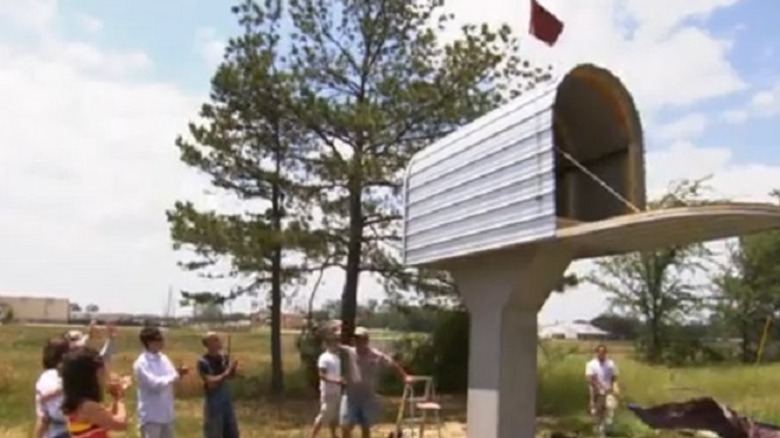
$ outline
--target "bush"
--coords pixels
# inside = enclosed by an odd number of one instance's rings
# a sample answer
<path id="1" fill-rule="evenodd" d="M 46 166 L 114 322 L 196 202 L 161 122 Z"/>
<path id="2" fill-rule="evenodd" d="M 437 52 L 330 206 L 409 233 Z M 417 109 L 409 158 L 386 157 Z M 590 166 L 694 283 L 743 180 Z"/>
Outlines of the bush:
<path id="1" fill-rule="evenodd" d="M 10 393 L 12 389 L 12 384 L 15 378 L 15 374 L 13 368 L 8 365 L 0 365 L 0 394 Z"/>
<path id="2" fill-rule="evenodd" d="M 295 343 L 298 350 L 301 364 L 303 368 L 304 379 L 307 387 L 314 390 L 318 390 L 319 386 L 319 371 L 317 367 L 317 363 L 319 356 L 322 352 L 323 339 L 319 324 L 315 321 L 311 321 L 306 324 Z"/>
<path id="3" fill-rule="evenodd" d="M 0 303 L 0 325 L 5 324 L 11 323 L 13 321 L 14 315 L 13 309 L 8 305 Z"/>
<path id="4" fill-rule="evenodd" d="M 430 336 L 422 337 L 406 337 L 396 343 L 395 348 L 399 353 L 398 359 L 410 373 L 433 376 L 437 386 L 437 390 L 442 393 L 464 393 L 467 389 L 468 383 L 469 333 L 469 315 L 463 310 L 449 311 L 440 310 L 435 315 L 435 323 L 433 332 Z M 400 384 L 397 379 L 382 380 L 382 389 L 395 392 Z"/>

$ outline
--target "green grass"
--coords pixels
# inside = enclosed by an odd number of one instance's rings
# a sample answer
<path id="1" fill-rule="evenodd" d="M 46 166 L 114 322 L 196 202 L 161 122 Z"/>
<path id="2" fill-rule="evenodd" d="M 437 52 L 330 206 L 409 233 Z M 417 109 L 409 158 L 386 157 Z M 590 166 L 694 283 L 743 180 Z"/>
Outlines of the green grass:
<path id="1" fill-rule="evenodd" d="M 705 367 L 673 370 L 668 368 L 649 366 L 632 360 L 629 346 L 613 344 L 610 349 L 621 370 L 623 401 L 633 401 L 644 405 L 704 395 L 714 396 L 741 412 L 769 422 L 780 423 L 780 406 L 775 402 L 780 382 L 780 365 Z M 232 334 L 232 353 L 241 363 L 242 375 L 233 388 L 243 437 L 274 438 L 308 436 L 308 426 L 317 411 L 317 400 L 304 386 L 292 333 L 285 335 L 283 344 L 288 393 L 283 400 L 272 401 L 267 397 L 269 356 L 269 343 L 267 331 L 236 333 Z M 33 422 L 33 385 L 40 371 L 40 353 L 43 342 L 63 329 L 14 326 L 1 326 L 0 343 L 4 348 L 0 362 L 0 438 L 26 438 L 30 436 Z M 538 410 L 541 432 L 551 428 L 573 432 L 588 432 L 589 424 L 585 414 L 587 391 L 584 381 L 584 365 L 594 344 L 561 341 L 548 344 L 540 351 Z M 185 438 L 200 436 L 201 386 L 196 376 L 188 376 L 177 388 L 177 435 Z M 166 352 L 174 362 L 192 365 L 201 351 L 198 332 L 183 329 L 170 332 Z M 119 341 L 119 352 L 112 365 L 116 372 L 128 373 L 139 350 L 136 334 L 138 329 L 121 329 Z M 462 429 L 465 413 L 465 397 L 444 397 L 447 438 L 463 437 Z M 652 434 L 628 414 L 618 414 L 618 429 L 629 436 L 647 436 Z M 387 400 L 386 412 L 388 426 L 394 414 L 393 400 Z M 137 437 L 135 429 L 124 436 Z M 134 401 L 129 400 L 128 407 L 133 411 Z"/>

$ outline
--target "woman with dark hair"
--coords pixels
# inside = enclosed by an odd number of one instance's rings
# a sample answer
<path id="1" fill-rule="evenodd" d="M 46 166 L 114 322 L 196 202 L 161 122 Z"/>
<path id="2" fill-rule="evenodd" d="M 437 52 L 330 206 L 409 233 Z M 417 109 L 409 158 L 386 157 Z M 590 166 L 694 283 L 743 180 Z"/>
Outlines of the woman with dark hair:
<path id="1" fill-rule="evenodd" d="M 62 386 L 59 369 L 64 356 L 69 351 L 69 343 L 60 337 L 56 337 L 47 341 L 43 349 L 42 358 L 43 371 L 36 383 L 35 388 L 36 421 L 35 438 L 69 438 L 65 418 L 61 413 L 62 396 L 61 392 Z"/>
<path id="2" fill-rule="evenodd" d="M 85 347 L 71 350 L 64 358 L 61 370 L 64 397 L 61 409 L 68 419 L 68 430 L 72 438 L 108 438 L 108 431 L 125 431 L 128 426 L 127 417 L 124 400 L 124 393 L 130 383 L 125 380 L 113 380 L 107 383 L 107 373 L 102 359 L 98 352 L 91 348 Z M 102 405 L 103 389 L 106 385 L 113 401 L 108 409 Z"/>

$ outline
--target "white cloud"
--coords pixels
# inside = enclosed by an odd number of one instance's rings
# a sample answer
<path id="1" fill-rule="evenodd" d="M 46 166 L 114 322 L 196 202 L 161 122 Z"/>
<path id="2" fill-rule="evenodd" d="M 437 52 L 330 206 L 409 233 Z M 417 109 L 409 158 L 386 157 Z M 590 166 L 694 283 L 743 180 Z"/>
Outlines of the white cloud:
<path id="1" fill-rule="evenodd" d="M 740 124 L 745 122 L 750 118 L 750 114 L 746 110 L 742 109 L 733 109 L 725 111 L 721 114 L 721 118 L 725 121 L 732 124 Z"/>
<path id="2" fill-rule="evenodd" d="M 773 86 L 753 93 L 750 97 L 744 104 L 738 107 L 724 112 L 720 115 L 724 121 L 734 124 L 741 124 L 753 118 L 765 118 L 772 117 L 780 113 L 780 81 Z"/>
<path id="3" fill-rule="evenodd" d="M 659 138 L 666 141 L 671 140 L 689 139 L 696 138 L 703 134 L 708 124 L 708 119 L 703 113 L 691 113 L 673 122 L 663 125 L 659 129 Z"/>
<path id="4" fill-rule="evenodd" d="M 103 21 L 96 17 L 90 15 L 84 14 L 77 14 L 76 19 L 79 25 L 81 26 L 83 30 L 89 33 L 96 33 L 103 29 Z"/>
<path id="5" fill-rule="evenodd" d="M 57 0 L 35 0 L 22 2 L 17 0 L 0 0 L 0 18 L 5 18 L 16 24 L 37 32 L 45 32 L 49 30 L 55 20 L 58 10 L 58 4 Z"/>
<path id="6" fill-rule="evenodd" d="M 208 67 L 212 69 L 217 67 L 223 58 L 226 45 L 225 41 L 219 37 L 215 29 L 210 27 L 206 27 L 198 30 L 196 37 L 196 49 Z"/>

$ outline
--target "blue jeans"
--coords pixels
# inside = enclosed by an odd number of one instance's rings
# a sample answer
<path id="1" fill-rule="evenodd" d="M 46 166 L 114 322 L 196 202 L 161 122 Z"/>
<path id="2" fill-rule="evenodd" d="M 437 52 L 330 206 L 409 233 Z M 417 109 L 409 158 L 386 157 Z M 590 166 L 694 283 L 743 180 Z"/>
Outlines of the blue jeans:
<path id="1" fill-rule="evenodd" d="M 239 431 L 230 393 L 228 386 L 223 384 L 218 387 L 208 392 L 205 399 L 204 406 L 204 416 L 203 433 L 204 438 L 239 438 Z"/>
<path id="2" fill-rule="evenodd" d="M 342 398 L 340 417 L 341 425 L 356 425 L 368 428 L 376 424 L 379 419 L 381 412 L 379 400 L 375 395 L 360 397 L 345 395 Z"/>

